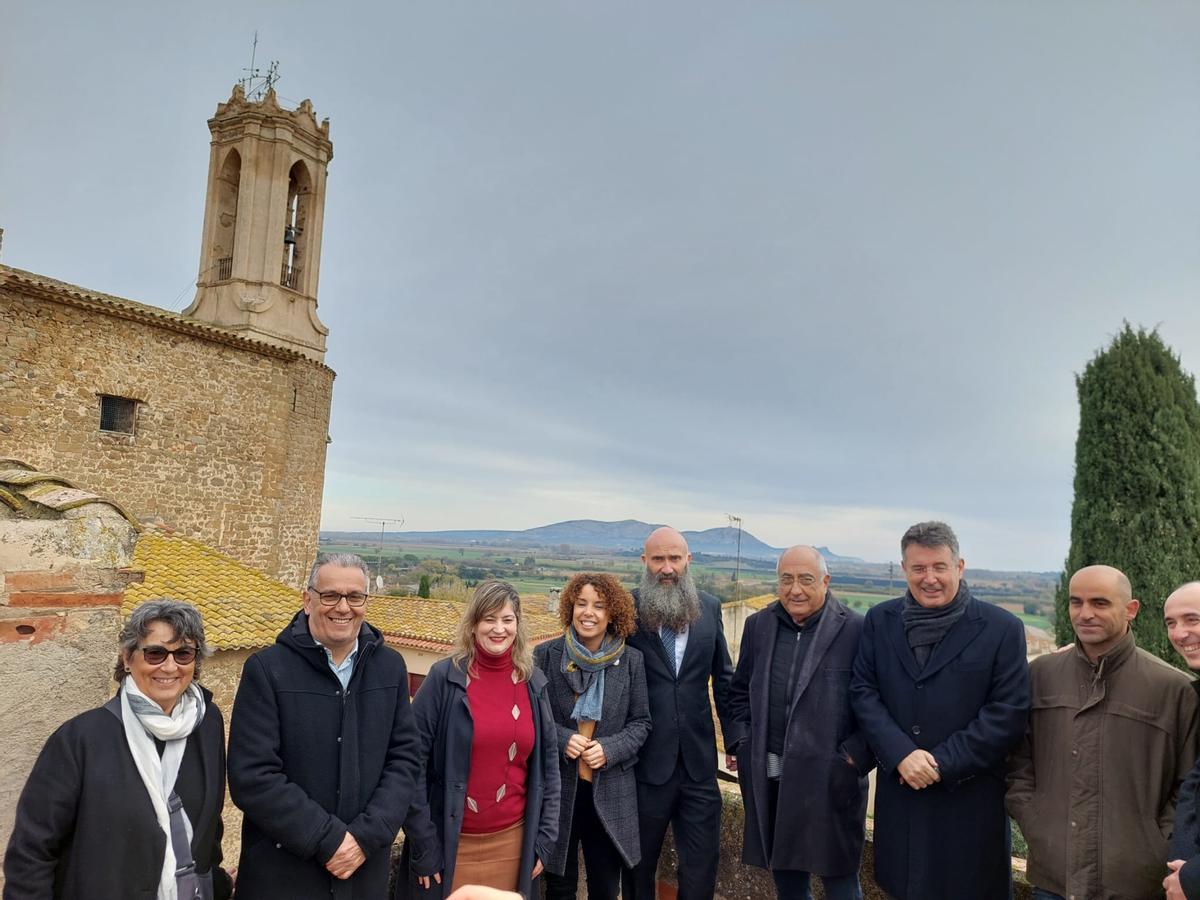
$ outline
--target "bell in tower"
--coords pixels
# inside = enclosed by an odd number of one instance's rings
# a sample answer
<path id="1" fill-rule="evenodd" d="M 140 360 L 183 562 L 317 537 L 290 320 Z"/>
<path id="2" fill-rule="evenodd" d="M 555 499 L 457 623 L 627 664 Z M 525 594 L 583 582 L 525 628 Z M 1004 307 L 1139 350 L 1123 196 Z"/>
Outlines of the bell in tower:
<path id="1" fill-rule="evenodd" d="M 332 157 L 328 118 L 318 124 L 309 99 L 293 111 L 280 107 L 274 90 L 268 90 L 261 100 L 248 100 L 240 83 L 208 122 L 212 137 L 199 275 L 195 299 L 184 314 L 252 338 L 298 351 L 315 360 L 323 361 L 328 330 L 317 316 L 317 291 L 327 166 Z"/>

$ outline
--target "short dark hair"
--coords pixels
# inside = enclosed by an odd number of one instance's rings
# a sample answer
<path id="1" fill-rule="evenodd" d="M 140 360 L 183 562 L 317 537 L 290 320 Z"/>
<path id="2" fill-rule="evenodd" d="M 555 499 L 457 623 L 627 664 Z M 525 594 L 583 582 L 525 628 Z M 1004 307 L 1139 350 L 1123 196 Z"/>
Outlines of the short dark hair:
<path id="1" fill-rule="evenodd" d="M 908 546 L 914 544 L 928 548 L 934 548 L 944 546 L 949 548 L 955 560 L 959 559 L 959 545 L 957 537 L 949 525 L 940 521 L 927 521 L 912 525 L 904 534 L 900 542 L 902 559 Z"/>
<path id="2" fill-rule="evenodd" d="M 171 627 L 175 640 L 193 645 L 197 652 L 193 677 L 199 679 L 202 659 L 212 652 L 206 643 L 202 615 L 193 604 L 168 598 L 155 598 L 139 604 L 131 613 L 119 635 L 119 652 L 114 671 L 114 679 L 121 683 L 127 675 L 126 660 L 138 647 L 139 641 L 147 637 L 154 622 L 160 621 Z"/>

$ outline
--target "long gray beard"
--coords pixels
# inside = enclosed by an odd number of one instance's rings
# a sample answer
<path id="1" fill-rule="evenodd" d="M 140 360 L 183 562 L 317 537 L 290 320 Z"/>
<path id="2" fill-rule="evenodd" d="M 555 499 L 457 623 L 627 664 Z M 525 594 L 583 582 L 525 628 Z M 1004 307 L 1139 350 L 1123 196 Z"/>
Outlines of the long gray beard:
<path id="1" fill-rule="evenodd" d="M 688 571 L 681 573 L 676 583 L 661 583 L 646 569 L 639 588 L 638 619 L 648 630 L 656 631 L 664 624 L 677 633 L 697 620 L 701 613 L 700 600 L 693 580 Z"/>

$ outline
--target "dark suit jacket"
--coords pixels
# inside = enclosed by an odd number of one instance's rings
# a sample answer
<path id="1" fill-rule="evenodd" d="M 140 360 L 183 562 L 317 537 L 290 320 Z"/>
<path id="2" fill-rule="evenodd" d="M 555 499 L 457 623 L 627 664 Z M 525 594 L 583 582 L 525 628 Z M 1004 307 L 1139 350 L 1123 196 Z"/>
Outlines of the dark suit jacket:
<path id="1" fill-rule="evenodd" d="M 879 760 L 874 819 L 875 872 L 879 886 L 900 900 L 944 900 L 1009 898 L 1011 887 L 1008 820 L 1004 808 L 1006 758 L 1023 736 L 1031 704 L 1023 625 L 1014 615 L 996 606 L 968 597 L 965 612 L 936 647 L 924 668 L 919 666 L 906 638 L 901 615 L 904 596 L 877 605 L 867 613 L 851 684 L 851 698 L 855 714 Z M 894 768 L 917 747 L 929 751 L 939 764 L 940 781 L 920 791 L 900 784 Z"/>
<path id="2" fill-rule="evenodd" d="M 650 733 L 640 752 L 636 773 L 637 780 L 653 785 L 665 783 L 680 765 L 692 781 L 715 778 L 717 765 L 715 734 L 708 688 L 710 677 L 719 718 L 727 746 L 733 746 L 741 734 L 729 713 L 729 695 L 732 667 L 724 634 L 719 600 L 711 595 L 700 591 L 701 617 L 690 625 L 687 645 L 678 676 L 673 673 L 657 631 L 649 631 L 641 626 L 626 642 L 643 653 L 652 725 Z"/>

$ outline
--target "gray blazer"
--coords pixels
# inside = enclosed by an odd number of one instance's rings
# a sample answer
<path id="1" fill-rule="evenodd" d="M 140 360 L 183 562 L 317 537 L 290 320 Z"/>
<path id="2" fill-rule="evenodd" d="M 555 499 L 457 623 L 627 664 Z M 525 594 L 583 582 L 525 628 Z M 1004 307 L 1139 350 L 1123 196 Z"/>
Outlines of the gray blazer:
<path id="1" fill-rule="evenodd" d="M 620 659 L 606 669 L 603 708 L 593 736 L 603 746 L 607 763 L 593 775 L 593 798 L 598 818 L 627 866 L 632 867 L 640 861 L 637 795 L 634 767 L 651 725 L 642 652 L 628 645 Z M 571 715 L 576 699 L 561 670 L 565 639 L 560 637 L 535 647 L 535 663 L 547 674 L 549 698 L 558 734 L 558 754 L 562 784 L 558 837 L 553 853 L 544 862 L 548 870 L 562 872 L 565 864 L 574 812 L 575 791 L 578 780 L 578 761 L 566 759 L 565 752 L 567 741 L 579 729 Z"/>

